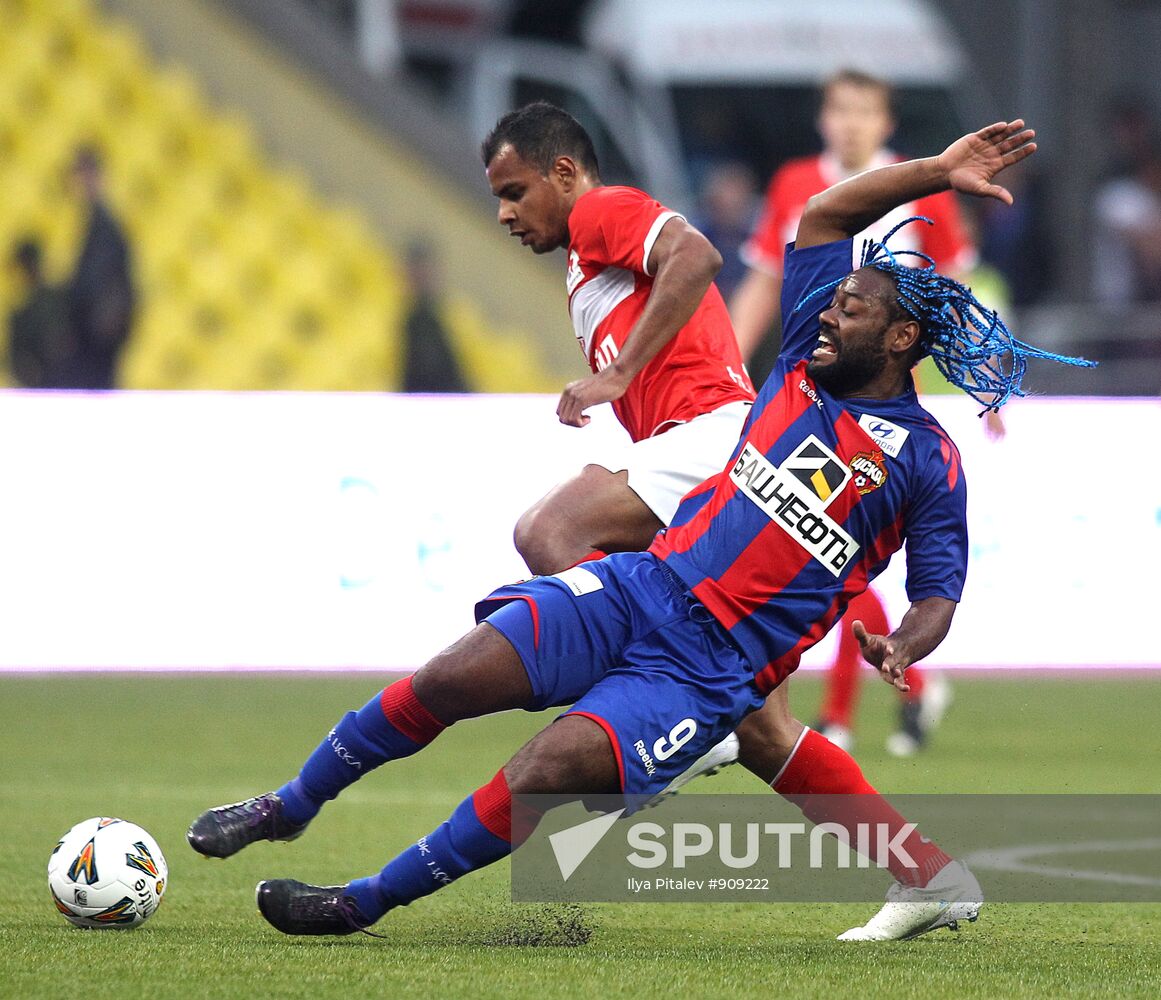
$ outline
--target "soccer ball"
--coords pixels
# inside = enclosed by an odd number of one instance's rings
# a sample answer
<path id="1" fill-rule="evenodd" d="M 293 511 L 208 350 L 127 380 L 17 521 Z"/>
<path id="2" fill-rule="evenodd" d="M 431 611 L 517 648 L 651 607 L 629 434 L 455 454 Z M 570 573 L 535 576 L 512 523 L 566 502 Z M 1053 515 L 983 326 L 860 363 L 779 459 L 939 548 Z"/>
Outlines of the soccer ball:
<path id="1" fill-rule="evenodd" d="M 94 817 L 75 824 L 60 840 L 48 861 L 48 883 L 56 908 L 70 923 L 83 928 L 133 928 L 144 922 L 157 908 L 163 897 L 168 875 L 167 862 L 153 837 L 139 826 L 116 818 Z"/>

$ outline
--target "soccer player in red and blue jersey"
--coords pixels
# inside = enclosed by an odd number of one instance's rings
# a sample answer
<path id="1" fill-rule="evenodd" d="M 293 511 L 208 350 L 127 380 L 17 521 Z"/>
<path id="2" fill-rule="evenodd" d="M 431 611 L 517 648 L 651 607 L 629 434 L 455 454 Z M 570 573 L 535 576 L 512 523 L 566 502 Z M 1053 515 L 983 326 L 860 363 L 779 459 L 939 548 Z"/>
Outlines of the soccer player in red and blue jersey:
<path id="1" fill-rule="evenodd" d="M 573 706 L 515 754 L 490 782 L 465 799 L 444 824 L 403 851 L 377 874 L 338 886 L 315 886 L 289 879 L 265 881 L 258 888 L 259 909 L 273 926 L 289 934 L 346 934 L 367 927 L 389 912 L 511 853 L 514 794 L 550 794 L 577 799 L 599 793 L 655 794 L 755 709 L 842 613 L 843 606 L 906 541 L 912 608 L 892 635 L 872 635 L 854 624 L 866 657 L 900 687 L 908 665 L 933 650 L 948 629 L 964 575 L 963 480 L 954 446 L 913 400 L 909 369 L 928 350 L 972 393 L 983 392 L 1000 403 L 1018 389 L 1024 357 L 1039 353 L 1011 338 L 995 316 L 974 317 L 961 285 L 878 258 L 849 275 L 850 236 L 893 205 L 943 188 L 1011 200 L 991 178 L 1035 150 L 1031 132 L 1020 121 L 996 124 L 959 140 L 938 156 L 863 174 L 811 201 L 787 266 L 788 282 L 805 293 L 794 305 L 792 342 L 802 354 L 761 394 L 730 463 L 703 490 L 690 496 L 650 552 L 623 552 L 497 591 L 478 608 L 481 624 L 414 674 L 391 686 L 336 723 L 294 779 L 275 792 L 203 813 L 190 827 L 189 843 L 202 854 L 225 857 L 260 839 L 287 840 L 299 836 L 324 804 L 375 767 L 420 751 L 452 723 L 505 709 Z M 976 914 L 980 890 L 962 864 L 956 877 L 922 895 L 893 901 L 862 932 L 862 938 L 905 936 Z M 999 338 L 1014 363 L 1003 372 L 978 370 L 972 359 L 996 356 Z M 879 446 L 886 423 L 901 433 L 892 451 Z M 761 753 L 761 712 L 753 736 Z"/>
<path id="2" fill-rule="evenodd" d="M 776 171 L 769 183 L 759 219 L 740 253 L 748 271 L 728 305 L 742 352 L 753 370 L 764 374 L 770 361 L 762 339 L 778 324 L 784 247 L 794 240 L 802 212 L 809 198 L 855 174 L 902 158 L 886 146 L 897 125 L 892 86 L 886 80 L 845 68 L 828 77 L 821 86 L 816 127 L 824 147 L 818 155 L 789 160 Z M 855 238 L 856 251 L 861 247 L 861 237 L 880 239 L 902 221 L 915 216 L 929 217 L 934 225 L 913 227 L 907 233 L 908 245 L 930 257 L 939 271 L 961 279 L 975 264 L 976 253 L 954 194 L 945 190 L 897 207 Z M 841 628 L 836 657 L 825 678 L 825 695 L 816 729 L 848 751 L 852 745 L 852 713 L 864 664 L 850 630 Z M 909 674 L 909 692 L 899 694 L 900 729 L 887 738 L 888 751 L 900 754 L 913 753 L 925 743 L 927 720 L 940 716 L 949 696 L 947 682 L 937 677 L 928 688 L 924 673 L 917 666 Z M 850 614 L 889 632 L 885 607 L 874 589 L 869 588 L 856 598 Z M 1003 422 L 998 412 L 989 410 L 984 421 L 991 436 L 1003 434 Z"/>
<path id="3" fill-rule="evenodd" d="M 561 421 L 581 428 L 587 421 L 586 408 L 608 400 L 633 443 L 598 457 L 535 504 L 517 523 L 516 545 L 533 573 L 549 576 L 606 553 L 647 549 L 659 531 L 671 523 L 684 495 L 717 473 L 737 443 L 754 396 L 742 368 L 737 342 L 713 278 L 721 259 L 700 232 L 640 189 L 601 183 L 595 152 L 584 128 L 566 112 L 546 102 L 536 102 L 503 116 L 481 146 L 487 177 L 498 204 L 497 221 L 536 254 L 566 249 L 568 306 L 576 337 L 594 374 L 566 385 L 557 410 Z M 740 762 L 781 793 L 809 810 L 810 796 L 857 796 L 859 818 L 874 817 L 896 831 L 906 822 L 880 797 L 846 749 L 805 728 L 790 712 L 787 685 L 781 683 L 767 698 L 761 757 L 742 752 Z M 924 886 L 951 859 L 936 846 L 914 835 L 908 849 L 923 862 L 916 871 L 897 866 L 896 877 Z M 697 776 L 739 759 L 740 741 L 732 734 L 675 777 L 670 792 Z M 952 198 L 948 191 L 918 204 Z M 859 473 L 861 483 L 872 482 L 870 470 Z"/>

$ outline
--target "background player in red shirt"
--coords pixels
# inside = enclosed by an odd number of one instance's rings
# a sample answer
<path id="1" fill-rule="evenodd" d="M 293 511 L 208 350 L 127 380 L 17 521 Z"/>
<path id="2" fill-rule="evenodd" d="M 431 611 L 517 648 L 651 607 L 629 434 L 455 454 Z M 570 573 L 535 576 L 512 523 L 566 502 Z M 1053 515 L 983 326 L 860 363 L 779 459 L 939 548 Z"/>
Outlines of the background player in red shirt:
<path id="1" fill-rule="evenodd" d="M 896 129 L 890 84 L 867 74 L 846 69 L 830 77 L 822 86 L 817 126 L 824 148 L 819 155 L 788 161 L 771 177 L 758 223 L 740 252 L 749 270 L 731 300 L 730 313 L 744 358 L 749 359 L 763 339 L 774 330 L 778 319 L 784 247 L 794 239 L 805 204 L 814 195 L 855 174 L 900 160 L 885 144 Z M 975 254 L 953 193 L 945 191 L 906 203 L 875 222 L 855 238 L 856 249 L 864 236 L 881 238 L 902 220 L 919 214 L 931 218 L 935 224 L 914 235 L 915 248 L 931 257 L 940 271 L 959 278 L 974 265 Z"/>
<path id="2" fill-rule="evenodd" d="M 771 178 L 758 222 L 741 252 L 748 271 L 730 301 L 730 313 L 744 358 L 750 361 L 762 346 L 757 370 L 765 367 L 764 355 L 777 353 L 762 342 L 771 337 L 779 316 L 784 247 L 794 239 L 803 210 L 810 197 L 855 174 L 899 160 L 886 145 L 896 126 L 889 83 L 859 71 L 843 70 L 830 77 L 822 86 L 817 128 L 825 146 L 819 155 L 787 161 Z M 953 192 L 943 191 L 906 203 L 870 225 L 859 237 L 881 238 L 896 224 L 916 214 L 931 218 L 935 225 L 913 227 L 908 236 L 918 249 L 931 257 L 940 271 L 962 279 L 975 262 L 975 252 Z M 818 728 L 832 740 L 849 751 L 862 664 L 857 641 L 844 629 L 828 677 Z M 936 676 L 929 681 L 918 668 L 909 675 L 910 691 L 900 696 L 900 729 L 888 739 L 887 748 L 896 755 L 912 754 L 924 744 L 928 729 L 941 718 L 951 695 L 947 682 Z M 885 608 L 874 590 L 864 591 L 850 612 L 880 633 L 890 630 Z M 1003 424 L 998 412 L 988 411 L 989 433 L 1002 434 Z"/>

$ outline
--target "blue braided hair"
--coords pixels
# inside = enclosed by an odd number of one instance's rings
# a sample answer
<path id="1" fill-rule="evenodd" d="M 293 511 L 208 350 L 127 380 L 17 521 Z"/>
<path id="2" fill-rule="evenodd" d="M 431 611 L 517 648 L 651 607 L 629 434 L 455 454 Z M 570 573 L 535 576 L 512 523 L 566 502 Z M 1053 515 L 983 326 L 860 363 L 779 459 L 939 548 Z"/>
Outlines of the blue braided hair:
<path id="1" fill-rule="evenodd" d="M 1025 396 L 1022 383 L 1029 358 L 1039 358 L 1080 367 L 1095 367 L 1096 362 L 1045 351 L 1015 338 L 995 311 L 981 304 L 968 287 L 936 270 L 932 257 L 915 250 L 891 250 L 886 244 L 900 228 L 918 220 L 933 225 L 932 219 L 916 215 L 894 226 L 881 242 L 870 239 L 864 241 L 859 267 L 872 267 L 892 277 L 897 291 L 896 305 L 921 326 L 919 359 L 930 354 L 937 369 L 949 383 L 958 387 L 983 406 L 981 413 L 998 409 L 1013 396 Z M 833 290 L 846 276 L 806 293 L 798 304 L 799 309 L 811 299 Z M 917 258 L 927 263 L 913 266 L 900 262 L 901 257 Z"/>

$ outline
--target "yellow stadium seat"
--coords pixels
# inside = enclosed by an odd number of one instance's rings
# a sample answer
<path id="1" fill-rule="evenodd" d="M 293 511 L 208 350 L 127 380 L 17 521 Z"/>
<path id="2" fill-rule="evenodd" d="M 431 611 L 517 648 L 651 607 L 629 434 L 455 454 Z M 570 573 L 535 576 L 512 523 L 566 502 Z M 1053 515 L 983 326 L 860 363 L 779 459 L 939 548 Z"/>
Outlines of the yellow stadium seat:
<path id="1" fill-rule="evenodd" d="M 397 383 L 405 282 L 400 259 L 373 234 L 364 216 L 346 205 L 325 205 L 299 171 L 272 168 L 245 118 L 209 107 L 195 78 L 177 65 L 158 68 L 129 24 L 103 14 L 95 0 L 0 0 L 0 248 L 29 233 L 45 242 L 51 278 L 66 275 L 76 253 L 82 214 L 68 187 L 68 169 L 78 144 L 96 141 L 107 155 L 109 196 L 132 239 L 141 299 L 140 317 L 122 363 L 122 384 L 137 388 L 311 388 L 383 390 Z M 529 362 L 513 342 L 489 333 L 476 308 L 453 301 L 450 327 L 480 385 L 506 387 L 523 382 Z M 0 278 L 0 308 L 9 308 L 16 292 L 6 271 Z"/>

